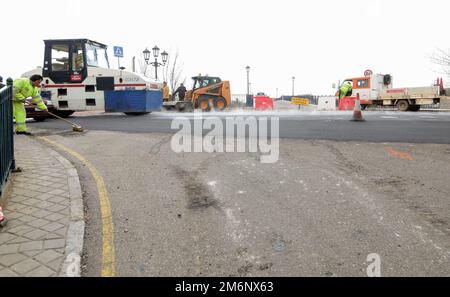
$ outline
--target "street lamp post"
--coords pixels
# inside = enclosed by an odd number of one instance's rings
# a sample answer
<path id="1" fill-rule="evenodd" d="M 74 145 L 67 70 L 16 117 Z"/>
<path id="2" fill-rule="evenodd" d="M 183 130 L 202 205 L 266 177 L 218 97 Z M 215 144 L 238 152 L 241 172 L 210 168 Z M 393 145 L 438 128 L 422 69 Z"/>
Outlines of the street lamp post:
<path id="1" fill-rule="evenodd" d="M 249 78 L 250 66 L 246 66 L 246 68 L 245 68 L 247 72 L 247 95 L 251 94 L 250 93 L 250 82 Z"/>
<path id="2" fill-rule="evenodd" d="M 152 48 L 153 55 L 155 59 L 155 61 L 153 62 L 149 62 L 151 54 L 149 50 L 147 48 L 143 51 L 144 59 L 147 65 L 150 65 L 155 67 L 155 79 L 158 80 L 158 76 L 157 69 L 159 66 L 164 66 L 167 61 L 168 57 L 168 53 L 165 51 L 164 51 L 161 53 L 162 63 L 159 63 L 158 61 L 159 51 L 160 49 L 156 46 Z"/>
<path id="3" fill-rule="evenodd" d="M 295 77 L 292 77 L 292 96 L 295 96 L 295 92 L 294 85 Z"/>

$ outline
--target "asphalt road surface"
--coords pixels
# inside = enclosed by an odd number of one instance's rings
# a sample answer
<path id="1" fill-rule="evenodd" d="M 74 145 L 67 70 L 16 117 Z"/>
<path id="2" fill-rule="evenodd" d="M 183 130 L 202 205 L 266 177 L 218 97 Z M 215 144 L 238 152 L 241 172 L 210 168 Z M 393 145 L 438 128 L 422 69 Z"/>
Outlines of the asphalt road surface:
<path id="1" fill-rule="evenodd" d="M 246 118 L 253 116 L 259 118 L 277 115 L 280 119 L 280 137 L 284 138 L 305 139 L 321 139 L 342 141 L 399 142 L 424 143 L 450 143 L 450 114 L 443 112 L 419 112 L 415 113 L 385 112 L 365 112 L 364 117 L 367 121 L 363 123 L 355 123 L 348 120 L 352 118 L 352 112 L 293 112 L 268 113 L 260 112 L 235 112 L 209 113 L 203 118 L 212 117 L 217 117 L 223 120 L 228 117 L 242 116 Z M 145 133 L 175 133 L 176 130 L 171 129 L 172 120 L 178 117 L 186 117 L 192 120 L 194 115 L 187 113 L 177 113 L 159 112 L 141 116 L 131 116 L 115 113 L 81 117 L 77 116 L 69 118 L 88 130 L 115 131 Z M 36 123 L 30 123 L 31 127 L 39 129 L 48 129 L 56 131 L 67 130 L 68 124 L 56 119 L 49 119 L 44 122 Z"/>
<path id="2" fill-rule="evenodd" d="M 171 144 L 174 131 L 170 131 L 171 116 L 154 114 L 142 117 L 112 115 L 71 118 L 89 130 L 85 133 L 61 132 L 59 123 L 53 120 L 43 123 L 29 123 L 32 129 L 80 153 L 96 167 L 105 181 L 112 209 L 115 232 L 116 266 L 118 276 L 366 276 L 373 254 L 379 256 L 382 276 L 450 276 L 450 177 L 449 115 L 437 113 L 365 113 L 366 123 L 349 123 L 346 113 L 328 115 L 287 115 L 280 119 L 280 134 L 289 136 L 279 141 L 279 160 L 272 164 L 261 164 L 261 153 L 174 153 Z M 86 276 L 99 276 L 101 267 L 101 225 L 99 205 L 95 184 L 87 169 L 71 156 L 61 152 L 75 164 L 80 173 L 86 207 L 87 224 L 82 274 Z"/>

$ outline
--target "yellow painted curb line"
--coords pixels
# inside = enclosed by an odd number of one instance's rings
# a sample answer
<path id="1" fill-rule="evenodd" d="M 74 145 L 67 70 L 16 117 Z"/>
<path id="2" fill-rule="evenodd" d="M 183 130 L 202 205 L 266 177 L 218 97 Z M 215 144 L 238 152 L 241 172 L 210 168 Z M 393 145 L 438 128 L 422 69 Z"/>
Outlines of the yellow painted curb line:
<path id="1" fill-rule="evenodd" d="M 115 265 L 114 231 L 114 227 L 113 222 L 110 204 L 105 184 L 101 176 L 96 169 L 88 160 L 78 153 L 67 147 L 51 140 L 45 137 L 38 137 L 41 139 L 55 146 L 68 153 L 82 162 L 90 171 L 95 180 L 99 196 L 101 212 L 103 239 L 103 251 L 101 277 L 112 277 L 116 276 Z"/>

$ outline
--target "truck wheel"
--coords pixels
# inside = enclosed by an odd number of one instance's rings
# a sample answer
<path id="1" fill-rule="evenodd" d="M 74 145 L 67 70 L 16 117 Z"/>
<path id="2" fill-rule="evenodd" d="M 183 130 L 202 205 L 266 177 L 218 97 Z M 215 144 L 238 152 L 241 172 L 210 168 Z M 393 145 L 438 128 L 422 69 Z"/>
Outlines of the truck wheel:
<path id="1" fill-rule="evenodd" d="M 207 96 L 200 96 L 198 100 L 198 107 L 203 111 L 209 112 L 211 110 L 210 101 L 211 98 Z"/>
<path id="2" fill-rule="evenodd" d="M 406 100 L 401 100 L 397 103 L 397 107 L 399 111 L 405 112 L 409 109 L 409 105 L 410 106 L 408 101 Z"/>
<path id="3" fill-rule="evenodd" d="M 145 115 L 151 113 L 149 112 L 124 112 L 124 114 L 134 116 Z"/>
<path id="4" fill-rule="evenodd" d="M 217 111 L 223 111 L 226 107 L 227 109 L 227 103 L 224 97 L 218 97 L 214 99 L 214 109 Z"/>
<path id="5" fill-rule="evenodd" d="M 66 118 L 70 116 L 75 112 L 71 110 L 58 110 L 54 113 L 57 115 L 61 117 Z"/>
<path id="6" fill-rule="evenodd" d="M 419 111 L 421 106 L 419 105 L 413 105 L 409 107 L 409 110 L 413 112 L 415 112 Z"/>

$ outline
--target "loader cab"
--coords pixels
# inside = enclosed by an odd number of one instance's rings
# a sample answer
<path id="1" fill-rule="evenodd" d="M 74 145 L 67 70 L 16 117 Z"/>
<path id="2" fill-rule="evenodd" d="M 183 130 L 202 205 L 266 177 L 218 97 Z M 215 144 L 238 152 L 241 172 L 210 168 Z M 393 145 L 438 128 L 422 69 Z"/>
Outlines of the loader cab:
<path id="1" fill-rule="evenodd" d="M 193 91 L 199 89 L 203 88 L 220 83 L 221 81 L 222 80 L 218 77 L 200 76 L 195 76 L 197 77 L 192 77 L 194 84 L 192 89 Z"/>
<path id="2" fill-rule="evenodd" d="M 88 67 L 100 67 L 109 69 L 109 63 L 107 53 L 107 46 L 97 42 L 86 39 L 65 39 L 61 40 L 44 40 L 45 46 L 45 50 L 43 72 L 43 77 L 49 77 L 54 83 L 81 83 L 88 75 Z"/>

